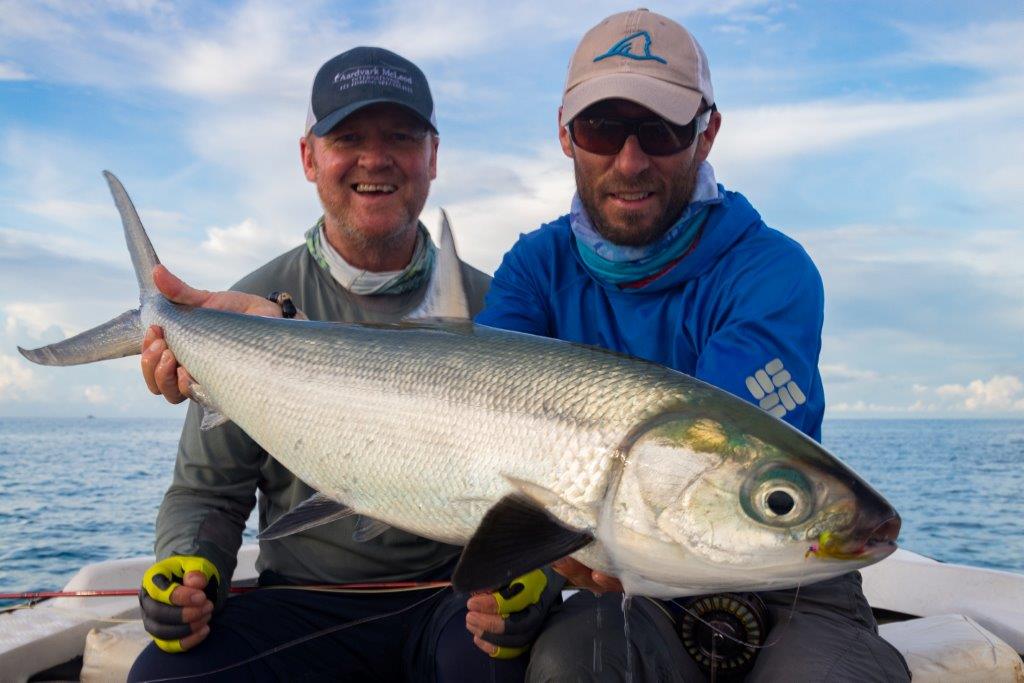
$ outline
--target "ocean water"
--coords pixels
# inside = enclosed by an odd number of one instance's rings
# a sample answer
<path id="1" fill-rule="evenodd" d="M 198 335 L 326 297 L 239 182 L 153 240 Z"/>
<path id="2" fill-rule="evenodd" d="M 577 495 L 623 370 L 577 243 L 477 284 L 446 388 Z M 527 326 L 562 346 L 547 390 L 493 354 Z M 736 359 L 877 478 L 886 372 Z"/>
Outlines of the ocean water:
<path id="1" fill-rule="evenodd" d="M 88 419 L 0 419 L 0 592 L 60 589 L 83 563 L 151 554 L 155 514 L 172 473 L 180 425 L 179 420 Z M 846 420 L 825 422 L 824 444 L 894 503 L 904 519 L 899 545 L 936 559 L 1024 573 L 1024 421 L 925 420 Z"/>

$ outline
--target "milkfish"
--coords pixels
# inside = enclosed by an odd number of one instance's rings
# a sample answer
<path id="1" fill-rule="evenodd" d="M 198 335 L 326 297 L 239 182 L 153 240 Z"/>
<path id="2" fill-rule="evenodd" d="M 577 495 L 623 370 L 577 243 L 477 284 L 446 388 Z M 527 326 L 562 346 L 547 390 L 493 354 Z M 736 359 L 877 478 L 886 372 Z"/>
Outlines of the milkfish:
<path id="1" fill-rule="evenodd" d="M 204 407 L 204 430 L 232 420 L 272 456 L 319 493 L 278 520 L 262 536 L 269 539 L 351 513 L 361 517 L 356 533 L 368 538 L 389 526 L 464 548 L 452 580 L 457 590 L 491 590 L 530 570 L 570 554 L 590 567 L 621 578 L 627 592 L 665 598 L 725 591 L 789 588 L 829 578 L 877 562 L 895 550 L 901 518 L 884 498 L 820 444 L 752 404 L 673 369 L 598 348 L 470 323 L 451 227 L 443 211 L 436 268 L 417 318 L 394 324 L 349 324 L 263 318 L 173 304 L 156 289 L 150 273 L 159 262 L 130 198 L 116 177 L 104 172 L 120 214 L 140 291 L 140 307 L 70 339 L 34 350 L 19 349 L 28 360 L 45 365 L 72 365 L 139 353 L 145 328 L 160 325 L 168 346 L 194 379 L 191 394 Z"/>

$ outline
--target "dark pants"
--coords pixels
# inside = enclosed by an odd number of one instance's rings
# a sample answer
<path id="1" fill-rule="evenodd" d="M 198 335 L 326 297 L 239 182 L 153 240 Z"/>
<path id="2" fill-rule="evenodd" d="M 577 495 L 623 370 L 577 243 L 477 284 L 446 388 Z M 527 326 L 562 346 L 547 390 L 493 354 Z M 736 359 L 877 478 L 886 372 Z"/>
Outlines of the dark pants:
<path id="1" fill-rule="evenodd" d="M 210 633 L 200 645 L 186 653 L 166 654 L 151 643 L 138 657 L 129 675 L 130 682 L 188 676 L 203 681 L 458 681 L 489 682 L 522 681 L 526 660 L 494 660 L 475 647 L 465 625 L 465 595 L 455 594 L 449 589 L 377 594 L 348 594 L 291 589 L 267 588 L 232 597 L 210 623 Z"/>
<path id="2" fill-rule="evenodd" d="M 804 681 L 909 681 L 910 673 L 901 654 L 877 634 L 877 626 L 861 588 L 860 573 L 854 572 L 834 579 L 800 588 L 794 604 L 794 590 L 761 593 L 774 624 L 747 680 L 757 682 Z M 633 598 L 629 609 L 630 653 L 627 657 L 621 594 L 607 594 L 599 598 L 583 590 L 552 611 L 541 637 L 534 643 L 527 675 L 528 681 L 622 681 L 651 682 L 674 681 L 702 681 L 708 678 L 684 650 L 674 622 L 673 612 L 660 602 L 642 597 Z"/>

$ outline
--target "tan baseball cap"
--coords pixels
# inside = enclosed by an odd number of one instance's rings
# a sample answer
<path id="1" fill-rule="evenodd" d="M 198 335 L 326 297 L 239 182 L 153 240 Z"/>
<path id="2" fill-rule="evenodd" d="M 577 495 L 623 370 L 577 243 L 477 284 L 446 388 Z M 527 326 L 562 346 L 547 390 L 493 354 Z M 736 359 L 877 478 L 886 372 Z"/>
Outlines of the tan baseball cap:
<path id="1" fill-rule="evenodd" d="M 562 102 L 561 125 L 566 125 L 587 107 L 599 101 L 614 98 L 629 100 L 647 108 L 673 123 L 685 125 L 696 116 L 702 97 L 709 105 L 715 103 L 707 58 L 702 48 L 690 33 L 678 23 L 654 12 L 642 8 L 610 16 L 586 33 L 571 59 Z"/>

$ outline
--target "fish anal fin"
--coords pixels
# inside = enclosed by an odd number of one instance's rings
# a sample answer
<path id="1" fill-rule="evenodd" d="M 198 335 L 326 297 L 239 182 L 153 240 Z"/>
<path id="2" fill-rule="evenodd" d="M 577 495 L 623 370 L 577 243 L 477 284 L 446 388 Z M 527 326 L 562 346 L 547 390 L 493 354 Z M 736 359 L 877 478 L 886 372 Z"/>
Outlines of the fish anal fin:
<path id="1" fill-rule="evenodd" d="M 282 515 L 259 534 L 259 540 L 274 540 L 319 526 L 350 516 L 354 513 L 349 507 L 321 493 L 317 492 L 294 508 Z"/>
<path id="2" fill-rule="evenodd" d="M 569 555 L 591 543 L 595 539 L 588 531 L 567 527 L 547 512 L 535 501 L 525 495 L 517 493 L 505 496 L 490 509 L 464 549 L 452 578 L 454 589 L 463 592 L 490 590 L 506 585 L 516 577 Z"/>
<path id="3" fill-rule="evenodd" d="M 365 542 L 373 539 L 382 534 L 392 527 L 386 523 L 373 518 L 361 515 L 357 518 L 356 527 L 352 536 L 353 540 L 357 542 Z"/>
<path id="4" fill-rule="evenodd" d="M 224 424 L 230 421 L 228 417 L 224 415 L 216 405 L 213 400 L 201 385 L 193 380 L 189 386 L 189 391 L 191 398 L 203 408 L 203 418 L 200 427 L 201 431 L 208 431 Z"/>

